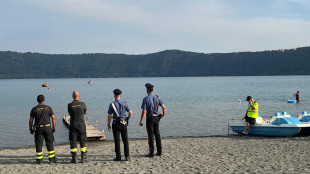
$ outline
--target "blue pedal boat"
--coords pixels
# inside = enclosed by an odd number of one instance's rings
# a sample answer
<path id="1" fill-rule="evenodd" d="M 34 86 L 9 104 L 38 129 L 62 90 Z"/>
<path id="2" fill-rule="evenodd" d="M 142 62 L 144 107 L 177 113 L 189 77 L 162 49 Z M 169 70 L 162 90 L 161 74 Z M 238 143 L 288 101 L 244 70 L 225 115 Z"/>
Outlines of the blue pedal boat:
<path id="1" fill-rule="evenodd" d="M 261 136 L 276 137 L 286 137 L 295 136 L 300 132 L 302 127 L 306 127 L 309 125 L 302 124 L 297 118 L 293 117 L 291 117 L 287 112 L 283 112 L 281 113 L 277 113 L 268 120 L 263 119 L 260 115 L 256 119 L 256 123 L 250 127 L 248 134 L 249 135 Z M 245 120 L 229 120 L 229 125 L 233 132 L 240 134 L 243 132 L 246 124 Z"/>
<path id="2" fill-rule="evenodd" d="M 299 133 L 298 136 L 309 136 L 310 134 L 310 115 L 308 111 L 303 111 L 297 118 L 302 124 L 307 125 L 308 125 L 307 127 L 303 127 Z"/>
<path id="3" fill-rule="evenodd" d="M 287 103 L 297 103 L 297 100 L 288 100 Z"/>

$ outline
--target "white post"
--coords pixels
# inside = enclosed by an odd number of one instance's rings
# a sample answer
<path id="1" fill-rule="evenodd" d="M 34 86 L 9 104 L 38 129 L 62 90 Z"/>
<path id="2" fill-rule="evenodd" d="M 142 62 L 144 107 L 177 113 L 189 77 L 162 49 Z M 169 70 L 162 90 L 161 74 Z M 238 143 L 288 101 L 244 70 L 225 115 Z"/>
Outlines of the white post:
<path id="1" fill-rule="evenodd" d="M 87 117 L 86 122 L 87 125 L 90 125 L 90 117 Z"/>

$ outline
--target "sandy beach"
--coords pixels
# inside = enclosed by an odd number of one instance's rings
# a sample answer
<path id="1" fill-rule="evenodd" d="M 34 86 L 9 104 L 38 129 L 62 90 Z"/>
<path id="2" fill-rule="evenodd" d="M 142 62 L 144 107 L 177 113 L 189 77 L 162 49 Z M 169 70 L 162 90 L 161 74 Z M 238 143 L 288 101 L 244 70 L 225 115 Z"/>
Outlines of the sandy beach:
<path id="1" fill-rule="evenodd" d="M 162 139 L 163 149 L 163 155 L 152 158 L 143 157 L 148 151 L 147 140 L 130 140 L 130 149 L 131 161 L 126 161 L 116 162 L 112 161 L 115 156 L 113 141 L 93 142 L 88 142 L 88 149 L 89 163 L 70 164 L 71 157 L 69 149 L 69 145 L 57 145 L 55 148 L 58 164 L 50 165 L 48 163 L 46 148 L 44 146 L 44 164 L 38 166 L 35 162 L 35 147 L 12 149 L 2 149 L 0 152 L 0 173 L 310 173 L 310 154 L 309 149 L 310 141 L 310 137 L 274 138 L 231 136 L 227 137 L 214 137 L 192 138 L 166 139 Z"/>

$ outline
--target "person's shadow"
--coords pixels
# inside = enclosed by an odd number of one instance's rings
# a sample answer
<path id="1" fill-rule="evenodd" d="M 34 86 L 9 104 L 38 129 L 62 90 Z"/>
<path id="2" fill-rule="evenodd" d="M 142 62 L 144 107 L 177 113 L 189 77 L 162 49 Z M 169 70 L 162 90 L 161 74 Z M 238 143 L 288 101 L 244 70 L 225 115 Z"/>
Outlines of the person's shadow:
<path id="1" fill-rule="evenodd" d="M 0 165 L 3 164 L 3 165 L 20 164 L 36 164 L 35 156 L 16 156 L 12 155 L 10 156 L 0 156 Z M 113 159 L 114 155 L 103 155 L 105 156 L 99 155 L 87 155 L 88 159 L 88 161 L 113 161 Z M 57 164 L 70 164 L 71 162 L 71 155 L 57 155 L 56 153 L 56 158 Z M 46 156 L 44 156 L 43 160 L 43 164 L 48 164 L 48 157 Z M 78 163 L 80 160 L 80 158 L 78 158 Z"/>
<path id="2" fill-rule="evenodd" d="M 16 156 L 10 155 L 12 156 L 0 156 L 0 164 L 8 165 L 13 164 L 36 164 L 36 157 L 34 156 Z M 66 163 L 70 163 L 71 159 L 71 155 L 57 155 L 56 153 L 56 157 L 57 163 L 66 164 Z M 46 156 L 44 156 L 43 160 L 43 164 L 48 164 L 48 157 Z"/>
<path id="3" fill-rule="evenodd" d="M 1 154 L 0 159 L 0 164 L 8 165 L 11 164 L 34 164 L 36 163 L 35 158 L 35 156 L 2 156 Z"/>

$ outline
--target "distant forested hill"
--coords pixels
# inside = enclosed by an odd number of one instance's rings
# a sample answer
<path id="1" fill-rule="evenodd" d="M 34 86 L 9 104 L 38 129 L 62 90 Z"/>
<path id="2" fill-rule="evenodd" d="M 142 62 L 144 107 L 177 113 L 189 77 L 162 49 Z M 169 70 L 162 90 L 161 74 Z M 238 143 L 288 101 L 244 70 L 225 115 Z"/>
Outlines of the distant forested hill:
<path id="1" fill-rule="evenodd" d="M 23 53 L 4 51 L 0 52 L 0 78 L 84 78 L 107 77 L 151 77 L 206 76 L 243 76 L 266 75 L 310 75 L 310 47 L 304 47 L 295 49 L 271 51 L 253 52 L 223 53 L 204 54 L 202 53 L 188 52 L 177 50 L 168 50 L 156 53 L 143 55 L 107 54 L 57 54 Z"/>

